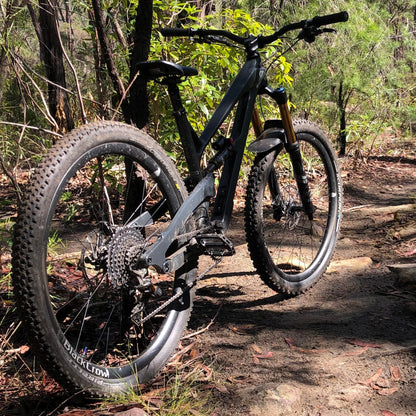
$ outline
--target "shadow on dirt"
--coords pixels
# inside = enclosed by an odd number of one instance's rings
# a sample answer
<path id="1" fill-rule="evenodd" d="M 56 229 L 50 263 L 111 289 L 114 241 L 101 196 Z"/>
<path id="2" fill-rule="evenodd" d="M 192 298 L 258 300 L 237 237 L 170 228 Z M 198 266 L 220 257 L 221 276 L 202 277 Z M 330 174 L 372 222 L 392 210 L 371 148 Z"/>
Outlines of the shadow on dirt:
<path id="1" fill-rule="evenodd" d="M 217 310 L 219 302 L 222 302 L 222 309 L 216 321 L 217 327 L 250 323 L 253 328 L 249 331 L 254 334 L 267 330 L 287 329 L 312 333 L 315 337 L 319 334 L 325 338 L 369 338 L 380 343 L 390 342 L 405 345 L 410 341 L 416 341 L 416 325 L 412 324 L 414 317 L 411 305 L 415 298 L 415 294 L 405 289 L 393 286 L 394 282 L 389 280 L 387 272 L 369 270 L 368 273 L 351 276 L 353 290 L 345 291 L 346 287 L 338 282 L 331 282 L 332 277 L 325 278 L 312 289 L 313 295 L 305 294 L 292 299 L 280 294 L 273 294 L 260 298 L 251 299 L 244 295 L 245 291 L 238 287 L 208 286 L 199 289 L 194 307 L 193 319 L 190 324 L 193 328 L 202 324 L 198 311 L 203 311 L 205 316 L 214 316 Z M 302 296 L 309 298 L 305 306 Z M 226 277 L 227 273 L 215 276 Z M 249 271 L 248 275 L 257 276 Z"/>

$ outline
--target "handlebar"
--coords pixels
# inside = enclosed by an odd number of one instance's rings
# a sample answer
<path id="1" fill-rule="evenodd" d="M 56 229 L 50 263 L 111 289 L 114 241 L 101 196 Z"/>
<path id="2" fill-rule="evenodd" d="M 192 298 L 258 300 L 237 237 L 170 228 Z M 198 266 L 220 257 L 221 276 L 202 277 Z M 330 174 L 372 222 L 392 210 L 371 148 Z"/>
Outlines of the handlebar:
<path id="1" fill-rule="evenodd" d="M 234 34 L 230 32 L 224 30 L 210 29 L 203 29 L 181 28 L 162 28 L 160 31 L 163 36 L 168 37 L 193 37 L 200 36 L 198 37 L 211 36 L 220 36 L 225 37 L 239 44 L 244 44 L 246 37 L 242 37 Z"/>
<path id="2" fill-rule="evenodd" d="M 312 25 L 316 27 L 318 27 L 336 23 L 340 22 L 344 22 L 348 21 L 349 16 L 347 12 L 343 11 L 338 13 L 322 16 L 317 16 L 312 19 Z"/>
<path id="3" fill-rule="evenodd" d="M 315 16 L 314 18 L 304 20 L 284 26 L 273 34 L 268 36 L 258 36 L 258 43 L 259 47 L 263 47 L 273 42 L 283 35 L 290 31 L 301 29 L 301 31 L 298 36 L 300 39 L 304 39 L 310 42 L 314 40 L 316 35 L 323 32 L 317 31 L 319 27 L 341 22 L 347 22 L 349 17 L 347 11 L 343 11 L 338 13 L 321 16 Z M 207 29 L 175 28 L 163 28 L 160 31 L 163 36 L 168 37 L 198 37 L 217 36 L 224 37 L 238 44 L 245 45 L 248 38 L 239 36 L 225 30 Z"/>

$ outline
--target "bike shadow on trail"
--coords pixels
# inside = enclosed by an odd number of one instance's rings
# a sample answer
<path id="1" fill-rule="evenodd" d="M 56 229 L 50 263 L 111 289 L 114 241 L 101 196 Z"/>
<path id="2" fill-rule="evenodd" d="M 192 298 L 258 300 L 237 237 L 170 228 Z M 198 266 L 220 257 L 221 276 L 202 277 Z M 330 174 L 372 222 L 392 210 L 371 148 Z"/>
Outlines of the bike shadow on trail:
<path id="1" fill-rule="evenodd" d="M 302 391 L 301 397 L 315 397 L 315 401 L 299 403 L 305 406 L 318 406 L 345 390 L 356 395 L 347 399 L 341 394 L 342 400 L 351 400 L 351 406 L 361 406 L 360 401 L 371 403 L 371 412 L 377 407 L 397 409 L 398 414 L 413 414 L 415 401 L 414 389 L 416 350 L 416 328 L 415 321 L 416 309 L 409 308 L 410 303 L 416 308 L 416 290 L 394 285 L 388 270 L 371 269 L 360 273 L 341 273 L 326 275 L 309 291 L 297 297 L 286 298 L 266 288 L 255 273 L 240 273 L 248 278 L 240 285 L 209 285 L 198 288 L 192 317 L 189 327 L 192 331 L 211 326 L 200 335 L 199 346 L 218 369 L 217 380 L 223 380 L 236 397 L 240 397 L 241 391 L 251 391 L 253 396 L 266 387 L 272 389 L 279 385 L 292 385 Z M 397 388 L 396 394 L 384 397 L 371 388 L 362 384 L 380 369 L 388 375 L 392 368 L 400 368 L 401 380 L 392 386 Z M 357 414 L 370 414 L 364 404 Z M 260 359 L 255 360 L 260 350 Z M 224 402 L 230 399 L 226 396 Z"/>
<path id="2" fill-rule="evenodd" d="M 198 289 L 193 312 L 189 327 L 192 330 L 203 327 L 215 316 L 215 322 L 209 331 L 213 336 L 207 335 L 208 342 L 212 341 L 219 347 L 227 348 L 227 345 L 244 345 L 266 337 L 277 350 L 285 346 L 285 337 L 290 337 L 311 342 L 319 349 L 321 344 L 326 348 L 344 348 L 346 339 L 355 339 L 380 344 L 382 352 L 385 345 L 408 348 L 409 353 L 416 354 L 416 327 L 413 323 L 416 312 L 416 290 L 394 285 L 388 271 L 373 269 L 364 273 L 331 275 L 325 277 L 307 293 L 295 297 L 275 293 L 265 287 L 254 272 L 241 272 L 241 276 L 247 276 L 247 280 L 242 285 L 213 285 L 203 286 Z M 216 277 L 225 277 L 236 273 L 216 274 Z M 241 326 L 245 329 L 239 334 L 237 329 Z M 214 342 L 222 337 L 225 343 Z"/>

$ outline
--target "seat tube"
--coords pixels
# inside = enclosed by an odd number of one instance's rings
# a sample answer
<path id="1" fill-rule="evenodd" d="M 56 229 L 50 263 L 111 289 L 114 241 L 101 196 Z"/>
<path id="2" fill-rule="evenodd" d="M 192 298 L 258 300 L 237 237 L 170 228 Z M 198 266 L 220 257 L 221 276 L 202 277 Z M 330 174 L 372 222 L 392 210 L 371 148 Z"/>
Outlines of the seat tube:
<path id="1" fill-rule="evenodd" d="M 197 184 L 202 177 L 202 173 L 200 165 L 200 159 L 197 152 L 194 139 L 195 133 L 188 120 L 185 108 L 183 106 L 177 82 L 173 79 L 171 82 L 167 83 L 168 87 L 168 91 L 173 109 L 173 115 L 174 115 L 185 156 L 190 175 L 191 187 L 192 188 Z"/>

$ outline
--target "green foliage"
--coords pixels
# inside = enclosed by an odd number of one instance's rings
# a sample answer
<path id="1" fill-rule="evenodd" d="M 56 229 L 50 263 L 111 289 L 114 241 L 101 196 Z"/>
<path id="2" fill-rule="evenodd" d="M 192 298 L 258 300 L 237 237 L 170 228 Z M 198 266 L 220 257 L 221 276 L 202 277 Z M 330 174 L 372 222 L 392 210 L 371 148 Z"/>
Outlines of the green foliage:
<path id="1" fill-rule="evenodd" d="M 399 128 L 407 126 L 414 116 L 415 106 L 415 74 L 414 54 L 416 46 L 414 13 L 416 2 L 412 0 L 401 2 L 384 2 L 377 0 L 363 2 L 347 0 L 313 1 L 298 0 L 291 2 L 281 2 L 278 16 L 270 16 L 270 9 L 268 20 L 279 20 L 280 25 L 290 22 L 345 10 L 349 12 L 349 22 L 334 25 L 338 33 L 320 36 L 314 44 L 299 43 L 296 47 L 296 54 L 288 57 L 293 64 L 294 87 L 288 91 L 296 109 L 296 115 L 310 117 L 326 127 L 335 137 L 340 129 L 340 105 L 346 110 L 347 120 L 347 132 L 351 150 L 358 146 L 371 147 L 372 140 L 363 140 L 367 137 L 373 138 L 388 125 L 392 124 Z M 246 6 L 252 4 L 252 13 L 256 16 L 265 17 L 264 8 L 277 8 L 277 2 L 263 3 L 246 1 Z M 340 82 L 343 86 L 343 102 L 339 104 Z"/>
<path id="2" fill-rule="evenodd" d="M 193 371 L 183 370 L 176 374 L 166 374 L 164 382 L 163 388 L 157 390 L 153 389 L 150 395 L 145 392 L 137 392 L 132 390 L 120 397 L 115 397 L 107 399 L 105 406 L 109 403 L 115 402 L 119 405 L 124 403 L 128 404 L 135 403 L 137 407 L 143 408 L 148 415 L 153 416 L 207 416 L 212 414 L 212 398 L 209 391 L 200 388 L 200 383 L 198 379 L 199 374 L 194 367 Z M 159 407 L 153 404 L 160 402 Z"/>
<path id="3" fill-rule="evenodd" d="M 199 133 L 243 63 L 244 54 L 239 50 L 219 45 L 205 45 L 192 43 L 187 39 L 165 39 L 159 34 L 158 27 L 222 27 L 240 34 L 268 34 L 283 24 L 341 10 L 348 10 L 350 17 L 349 22 L 335 25 L 339 33 L 320 36 L 313 45 L 301 42 L 284 57 L 278 58 L 269 70 L 268 77 L 271 85 L 283 84 L 288 88 L 294 114 L 313 118 L 336 136 L 339 129 L 340 110 L 338 102 L 340 81 L 350 98 L 346 106 L 347 116 L 347 131 L 350 143 L 359 146 L 364 136 L 376 134 L 387 125 L 406 130 L 413 121 L 416 108 L 416 66 L 414 58 L 416 47 L 414 11 L 416 7 L 416 0 L 385 2 L 381 1 L 335 0 L 258 1 L 248 0 L 188 2 L 181 0 L 154 0 L 154 28 L 150 59 L 165 59 L 198 68 L 200 74 L 182 83 L 183 98 L 192 124 Z M 4 2 L 4 7 L 0 9 L 0 60 L 7 65 L 0 65 L 0 121 L 20 124 L 15 126 L 0 124 L 0 151 L 2 155 L 3 171 L 15 178 L 19 168 L 33 166 L 51 145 L 51 136 L 39 130 L 29 130 L 21 125 L 31 125 L 43 129 L 54 130 L 47 116 L 47 85 L 39 55 L 39 44 L 27 6 L 20 5 L 7 9 L 13 2 Z M 62 21 L 64 10 L 59 14 L 62 40 L 78 75 L 88 119 L 112 116 L 118 103 L 113 101 L 114 91 L 98 49 L 95 29 L 88 16 L 92 5 L 86 0 L 71 1 L 72 22 Z M 122 80 L 127 87 L 129 76 L 129 48 L 122 45 L 114 27 L 119 26 L 126 42 L 130 43 L 138 0 L 103 0 L 103 6 L 106 16 L 107 31 L 115 61 Z M 176 128 L 164 87 L 152 84 L 150 90 L 152 118 L 150 130 L 179 164 L 182 159 Z M 66 72 L 68 87 L 77 124 L 81 122 L 76 95 L 75 80 L 67 64 Z M 292 43 L 286 37 L 265 51 L 266 67 Z M 262 100 L 261 107 L 265 117 L 276 117 L 276 108 L 272 103 Z M 229 119 L 223 125 L 224 135 L 230 130 Z M 74 43 L 70 48 L 71 29 Z M 30 3 L 36 12 L 37 3 Z"/>
<path id="4" fill-rule="evenodd" d="M 245 52 L 238 49 L 216 44 L 208 44 L 193 43 L 188 39 L 177 38 L 169 39 L 162 37 L 158 30 L 154 30 L 150 59 L 166 59 L 180 64 L 197 67 L 199 74 L 181 84 L 181 90 L 186 109 L 191 123 L 197 132 L 201 132 L 232 81 L 245 61 Z M 220 14 L 214 14 L 207 16 L 203 19 L 198 16 L 198 10 L 188 3 L 184 3 L 174 0 L 169 2 L 155 1 L 155 28 L 173 26 L 177 24 L 180 15 L 186 14 L 186 27 L 200 28 L 217 27 L 220 21 L 222 28 L 233 32 L 242 36 L 252 34 L 269 34 L 274 32 L 270 26 L 258 22 L 247 13 L 241 10 L 224 9 Z M 159 84 L 151 85 L 151 100 L 152 134 L 158 137 L 167 150 L 180 162 L 181 158 L 176 126 L 173 119 L 170 115 L 170 108 L 166 92 Z M 269 72 L 269 78 L 279 84 L 291 84 L 291 78 L 289 74 L 290 65 L 284 57 L 276 58 L 276 65 Z M 265 58 L 271 58 L 277 51 L 281 51 L 282 42 L 278 41 L 275 45 L 264 51 Z M 222 133 L 227 135 L 231 127 L 226 120 Z"/>

